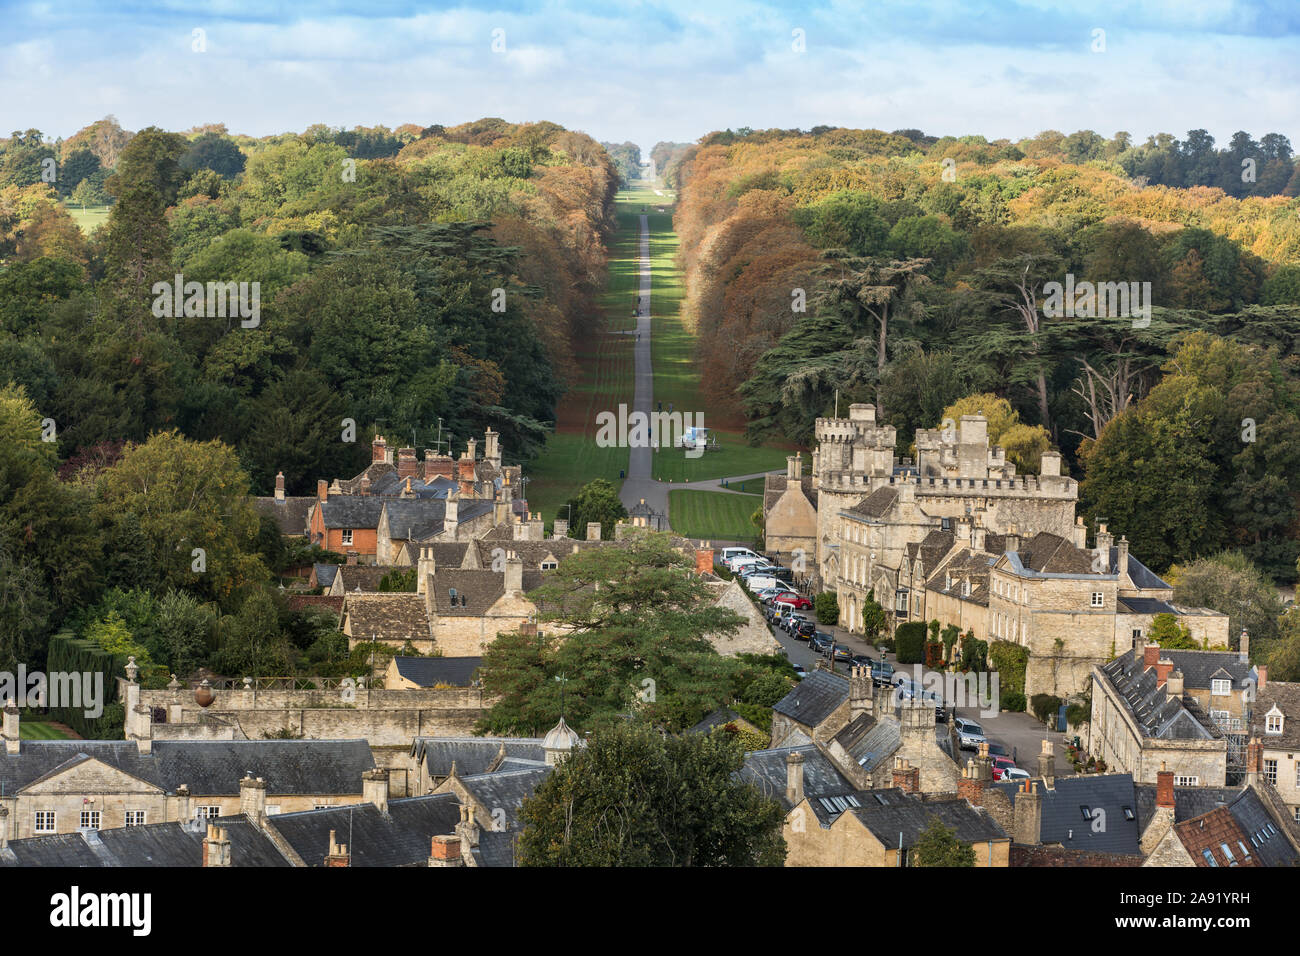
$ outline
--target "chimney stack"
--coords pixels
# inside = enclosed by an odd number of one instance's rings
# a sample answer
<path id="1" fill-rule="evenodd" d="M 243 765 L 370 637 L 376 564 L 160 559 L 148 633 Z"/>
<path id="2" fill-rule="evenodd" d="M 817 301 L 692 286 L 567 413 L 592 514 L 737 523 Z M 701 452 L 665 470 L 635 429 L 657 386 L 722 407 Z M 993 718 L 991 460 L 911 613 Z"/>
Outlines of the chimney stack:
<path id="1" fill-rule="evenodd" d="M 489 427 L 485 430 L 484 451 L 484 460 L 496 468 L 500 468 L 501 462 L 501 457 L 499 449 L 499 435 Z"/>
<path id="2" fill-rule="evenodd" d="M 1157 687 L 1166 687 L 1166 693 L 1170 692 L 1166 686 L 1168 678 L 1174 667 L 1172 660 L 1163 657 L 1158 659 L 1155 666 L 1156 674 Z"/>
<path id="3" fill-rule="evenodd" d="M 372 442 L 372 463 L 389 463 L 386 441 L 382 436 L 376 435 Z"/>
<path id="4" fill-rule="evenodd" d="M 507 595 L 514 595 L 523 592 L 522 579 L 523 562 L 515 552 L 508 552 L 505 563 L 504 576 L 504 589 Z"/>
<path id="5" fill-rule="evenodd" d="M 464 490 L 459 487 L 453 487 L 448 489 L 445 501 L 443 527 L 444 539 L 456 541 L 459 521 L 459 499 Z"/>
<path id="6" fill-rule="evenodd" d="M 1086 540 L 1087 530 L 1083 520 L 1082 516 L 1077 517 L 1075 526 L 1071 530 L 1071 541 L 1074 546 L 1080 550 L 1086 550 Z"/>
<path id="7" fill-rule="evenodd" d="M 336 839 L 336 831 L 331 830 L 329 834 L 329 846 L 325 861 L 325 867 L 350 867 L 350 857 L 347 845 L 339 844 Z"/>
<path id="8" fill-rule="evenodd" d="M 387 815 L 389 803 L 389 775 L 387 770 L 378 768 L 363 772 L 362 776 L 363 788 L 363 802 L 374 805 L 381 814 Z"/>
<path id="9" fill-rule="evenodd" d="M 266 783 L 261 777 L 254 779 L 250 774 L 246 774 L 240 781 L 240 813 L 259 824 L 266 819 Z"/>
<path id="10" fill-rule="evenodd" d="M 370 493 L 371 481 L 368 475 L 363 474 L 359 482 L 359 494 L 363 496 L 368 496 Z"/>
<path id="11" fill-rule="evenodd" d="M 553 529 L 552 536 L 555 538 L 567 538 L 569 529 L 569 520 L 556 518 L 553 523 Z"/>
<path id="12" fill-rule="evenodd" d="M 1267 673 L 1268 669 L 1266 665 L 1258 665 L 1256 669 L 1257 675 L 1257 685 L 1256 690 L 1260 691 L 1264 690 L 1267 684 Z"/>
<path id="13" fill-rule="evenodd" d="M 1038 775 L 1043 778 L 1045 787 L 1049 789 L 1054 789 L 1054 776 L 1055 760 L 1053 746 L 1050 740 L 1044 738 L 1041 750 L 1038 756 Z"/>
<path id="14" fill-rule="evenodd" d="M 1143 670 L 1144 672 L 1157 664 L 1160 658 L 1160 647 L 1155 644 L 1145 643 L 1143 649 Z"/>
<path id="15" fill-rule="evenodd" d="M 1118 546 L 1118 572 L 1121 582 L 1122 582 L 1128 572 L 1129 545 L 1126 536 L 1121 536 Z"/>
<path id="16" fill-rule="evenodd" d="M 21 746 L 20 739 L 20 720 L 19 711 L 12 698 L 5 705 L 3 713 L 3 736 L 6 753 L 12 755 L 20 753 Z"/>
<path id="17" fill-rule="evenodd" d="M 851 721 L 864 714 L 871 716 L 874 711 L 874 684 L 869 667 L 854 665 L 850 672 L 850 687 L 849 700 Z"/>
<path id="18" fill-rule="evenodd" d="M 1037 782 L 1025 781 L 1020 790 L 1016 792 L 1014 804 L 1013 842 L 1023 845 L 1036 845 L 1040 843 L 1042 809 L 1042 798 L 1038 791 Z"/>
<path id="19" fill-rule="evenodd" d="M 412 447 L 398 449 L 397 458 L 397 475 L 399 479 L 408 479 L 418 474 L 418 464 L 416 456 L 416 449 Z"/>
<path id="20" fill-rule="evenodd" d="M 275 500 L 282 503 L 285 499 L 285 480 L 283 472 L 281 471 L 277 473 L 275 481 Z"/>
<path id="21" fill-rule="evenodd" d="M 431 851 L 428 861 L 428 867 L 458 867 L 464 865 L 461 846 L 461 838 L 455 834 L 448 835 L 434 835 L 431 839 Z"/>
<path id="22" fill-rule="evenodd" d="M 1259 737 L 1252 737 L 1248 740 L 1246 763 L 1247 785 L 1257 785 L 1262 765 L 1262 744 Z"/>
<path id="23" fill-rule="evenodd" d="M 1110 550 L 1114 542 L 1113 535 L 1108 532 L 1106 523 L 1099 524 L 1095 539 L 1096 548 L 1105 565 L 1106 570 L 1109 571 L 1110 554 Z"/>
<path id="24" fill-rule="evenodd" d="M 226 829 L 212 824 L 208 824 L 205 839 L 202 845 L 202 867 L 231 867 L 231 846 Z"/>
<path id="25" fill-rule="evenodd" d="M 317 497 L 319 501 L 324 502 L 328 500 L 328 482 L 322 478 L 317 484 Z"/>
<path id="26" fill-rule="evenodd" d="M 9 809 L 4 806 L 0 806 L 0 851 L 4 851 L 8 846 Z"/>
<path id="27" fill-rule="evenodd" d="M 1243 626 L 1239 639 L 1239 653 L 1241 662 L 1245 663 L 1249 663 L 1249 637 L 1247 629 Z"/>
<path id="28" fill-rule="evenodd" d="M 786 760 L 787 774 L 787 784 L 786 799 L 792 805 L 798 805 L 804 798 L 804 755 L 796 751 L 792 751 L 787 754 Z"/>
<path id="29" fill-rule="evenodd" d="M 1184 691 L 1184 676 L 1181 670 L 1175 668 L 1170 671 L 1166 679 L 1166 688 L 1169 696 L 1182 699 Z"/>
<path id="30" fill-rule="evenodd" d="M 967 764 L 962 770 L 961 776 L 958 782 L 958 795 L 964 798 L 973 806 L 983 806 L 986 782 L 981 778 L 973 760 L 968 760 Z"/>
<path id="31" fill-rule="evenodd" d="M 697 573 L 701 575 L 709 574 L 713 573 L 714 551 L 705 542 L 705 547 L 697 549 L 695 553 Z"/>
<path id="32" fill-rule="evenodd" d="M 1156 808 L 1175 809 L 1174 773 L 1166 769 L 1166 764 L 1162 760 L 1160 770 L 1157 774 Z"/>
<path id="33" fill-rule="evenodd" d="M 892 780 L 893 786 L 910 794 L 918 793 L 920 789 L 919 782 L 919 772 L 920 768 L 911 766 L 907 759 L 900 757 L 896 757 L 892 773 Z"/>

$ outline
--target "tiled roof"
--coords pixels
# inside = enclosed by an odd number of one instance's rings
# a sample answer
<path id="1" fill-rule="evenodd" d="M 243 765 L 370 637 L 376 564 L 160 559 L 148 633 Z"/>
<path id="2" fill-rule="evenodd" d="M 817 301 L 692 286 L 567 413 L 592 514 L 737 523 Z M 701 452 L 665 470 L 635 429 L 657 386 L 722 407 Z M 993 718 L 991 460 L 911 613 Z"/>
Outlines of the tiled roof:
<path id="1" fill-rule="evenodd" d="M 931 572 L 955 544 L 955 536 L 952 532 L 936 529 L 930 531 L 922 541 L 908 543 L 907 548 L 909 561 L 915 561 L 919 555 L 922 561 L 923 571 Z"/>
<path id="2" fill-rule="evenodd" d="M 1212 679 L 1230 679 L 1234 689 L 1242 689 L 1252 680 L 1252 665 L 1247 661 L 1243 661 L 1238 652 L 1161 649 L 1161 657 L 1169 659 L 1183 675 L 1185 688 L 1210 689 Z"/>
<path id="3" fill-rule="evenodd" d="M 398 672 L 402 677 L 415 683 L 422 687 L 432 687 L 438 684 L 446 684 L 454 686 L 469 686 L 473 674 L 482 664 L 482 657 L 418 657 L 394 656 L 393 662 Z"/>
<path id="4" fill-rule="evenodd" d="M 409 541 L 405 546 L 411 565 L 417 566 L 421 549 L 426 548 L 432 549 L 431 554 L 436 568 L 457 568 L 462 567 L 466 557 L 472 546 L 472 542 L 461 541 L 457 542 L 435 542 L 423 544 Z"/>
<path id="5" fill-rule="evenodd" d="M 1085 574 L 1092 573 L 1093 560 L 1092 555 L 1074 546 L 1072 542 L 1057 535 L 1046 532 L 1040 532 L 1019 546 L 1018 552 L 1022 564 L 1029 570 L 1044 573 Z"/>
<path id="6" fill-rule="evenodd" d="M 323 588 L 327 589 L 332 585 L 338 570 L 339 565 L 324 563 L 318 563 L 313 565 L 313 570 L 316 576 L 318 585 Z"/>
<path id="7" fill-rule="evenodd" d="M 1176 835 L 1191 857 L 1194 865 L 1200 867 L 1219 866 L 1255 867 L 1261 864 L 1250 843 L 1248 835 L 1243 832 L 1227 807 L 1221 807 L 1193 819 L 1175 824 Z"/>
<path id="8" fill-rule="evenodd" d="M 847 678 L 821 669 L 814 671 L 801 681 L 783 698 L 772 707 L 774 711 L 791 718 L 805 726 L 815 728 L 837 708 L 847 700 L 849 695 L 849 682 Z"/>
<path id="9" fill-rule="evenodd" d="M 361 793 L 361 774 L 375 765 L 366 740 L 254 740 L 206 741 L 154 740 L 151 754 L 141 754 L 135 741 L 51 740 L 23 740 L 19 754 L 0 754 L 0 792 L 12 794 L 61 768 L 92 758 L 171 793 L 184 784 L 196 795 L 238 795 L 240 779 L 248 773 L 266 780 L 269 793 L 287 795 L 340 795 Z"/>
<path id="10" fill-rule="evenodd" d="M 553 769 L 549 766 L 463 777 L 460 781 L 469 793 L 496 816 L 498 809 L 502 811 L 506 829 L 515 830 L 520 827 L 518 812 L 523 803 L 547 777 Z"/>
<path id="11" fill-rule="evenodd" d="M 404 568 L 396 566 L 368 565 L 344 565 L 339 567 L 336 576 L 342 578 L 342 588 L 344 592 L 349 594 L 359 591 L 363 593 L 377 593 L 381 582 L 385 575 L 393 571 L 404 571 Z"/>
<path id="12" fill-rule="evenodd" d="M 505 594 L 504 573 L 485 569 L 438 569 L 429 579 L 428 586 L 434 601 L 436 613 L 441 616 L 466 616 L 475 617 L 483 615 Z M 525 593 L 540 586 L 543 582 L 541 573 L 524 571 L 522 575 L 522 588 Z M 454 607 L 451 600 L 453 589 L 456 596 Z"/>
<path id="13" fill-rule="evenodd" d="M 886 514 L 898 499 L 899 493 L 896 488 L 889 486 L 882 486 L 852 507 L 847 510 L 850 513 L 870 518 L 879 518 Z"/>
<path id="14" fill-rule="evenodd" d="M 372 638 L 389 641 L 426 640 L 430 639 L 430 628 L 424 595 L 397 592 L 393 593 L 345 594 L 344 615 L 345 626 L 354 640 L 368 640 Z"/>
<path id="15" fill-rule="evenodd" d="M 336 841 L 347 845 L 351 867 L 427 866 L 433 836 L 453 834 L 460 817 L 459 804 L 454 793 L 389 800 L 387 815 L 370 803 L 279 815 L 270 819 L 272 824 L 307 866 L 324 866 L 329 847 L 330 832 L 334 831 Z"/>
<path id="16" fill-rule="evenodd" d="M 1177 614 L 1176 609 L 1170 604 L 1160 599 L 1131 597 L 1120 595 L 1117 600 L 1121 610 L 1136 614 L 1157 614 L 1164 613 Z"/>
<path id="17" fill-rule="evenodd" d="M 1252 708 L 1252 722 L 1250 735 L 1259 737 L 1264 749 L 1300 750 L 1300 683 L 1266 681 L 1263 689 L 1259 690 Z M 1282 733 L 1268 733 L 1267 716 L 1275 708 L 1282 713 Z"/>
<path id="18" fill-rule="evenodd" d="M 254 498 L 254 506 L 258 513 L 275 521 L 283 535 L 307 535 L 309 531 L 309 512 L 317 500 L 315 496 L 293 497 L 286 497 L 282 502 L 273 497 Z"/>
<path id="19" fill-rule="evenodd" d="M 410 499 L 390 499 L 385 502 L 383 510 L 386 514 L 389 538 L 395 540 L 408 540 L 412 538 L 412 528 L 418 526 L 436 527 L 435 533 L 441 533 L 445 516 L 446 502 L 445 498 L 412 498 Z"/>
<path id="20" fill-rule="evenodd" d="M 867 772 L 873 772 L 900 748 L 902 741 L 900 724 L 893 720 L 876 721 L 871 715 L 861 714 L 842 729 L 834 738 L 855 761 Z"/>
<path id="21" fill-rule="evenodd" d="M 315 607 L 331 611 L 337 616 L 341 615 L 345 597 L 325 594 L 319 595 L 292 595 L 287 596 L 287 604 L 291 610 L 301 610 L 308 607 Z"/>
<path id="22" fill-rule="evenodd" d="M 788 476 L 776 473 L 766 475 L 764 487 L 764 510 L 769 510 L 787 489 L 789 482 Z M 804 496 L 815 510 L 818 503 L 818 492 L 813 488 L 812 475 L 802 477 L 799 481 L 799 487 Z"/>
<path id="23" fill-rule="evenodd" d="M 952 596 L 980 606 L 988 606 L 991 562 L 995 559 L 987 552 L 964 548 L 955 554 L 935 571 L 926 583 L 926 589 Z M 964 583 L 968 579 L 970 583 L 969 595 L 964 591 Z"/>
<path id="24" fill-rule="evenodd" d="M 772 749 L 747 753 L 742 767 L 737 773 L 737 779 L 754 784 L 765 796 L 778 800 L 788 812 L 793 806 L 786 798 L 787 772 L 787 755 L 796 751 L 804 757 L 803 768 L 804 794 L 815 805 L 821 797 L 838 796 L 853 793 L 855 788 L 835 767 L 833 763 L 814 745 L 808 744 L 796 747 Z"/>

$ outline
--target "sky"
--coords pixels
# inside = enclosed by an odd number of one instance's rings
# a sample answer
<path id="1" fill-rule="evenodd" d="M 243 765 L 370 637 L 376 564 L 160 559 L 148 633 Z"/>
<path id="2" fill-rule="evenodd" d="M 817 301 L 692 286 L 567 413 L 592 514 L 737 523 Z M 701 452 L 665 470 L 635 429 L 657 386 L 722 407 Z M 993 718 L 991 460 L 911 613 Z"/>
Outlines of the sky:
<path id="1" fill-rule="evenodd" d="M 0 127 L 65 137 L 109 113 L 130 131 L 153 125 L 173 130 L 224 122 L 231 132 L 261 136 L 325 125 L 451 125 L 491 115 L 515 122 L 549 120 L 609 142 L 631 140 L 647 151 L 659 140 L 690 142 L 718 128 L 840 126 L 1018 139 L 1048 129 L 1130 132 L 1139 142 L 1152 133 L 1208 129 L 1223 146 L 1234 131 L 1281 132 L 1300 147 L 1300 3 L 1295 0 L 1092 0 L 1080 4 L 1034 0 L 849 0 L 773 2 L 689 0 L 456 4 L 320 0 L 309 4 L 223 0 L 212 2 L 0 2 Z"/>

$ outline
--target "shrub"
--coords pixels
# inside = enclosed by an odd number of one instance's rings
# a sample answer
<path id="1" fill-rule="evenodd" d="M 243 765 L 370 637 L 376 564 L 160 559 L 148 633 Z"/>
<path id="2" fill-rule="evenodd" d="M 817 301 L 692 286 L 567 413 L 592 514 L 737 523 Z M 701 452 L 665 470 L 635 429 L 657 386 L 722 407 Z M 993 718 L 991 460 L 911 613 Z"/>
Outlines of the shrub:
<path id="1" fill-rule="evenodd" d="M 1059 697 L 1046 694 L 1035 694 L 1030 701 L 1033 714 L 1042 722 L 1047 723 L 1055 717 L 1063 702 Z"/>
<path id="2" fill-rule="evenodd" d="M 942 667 L 945 656 L 945 648 L 943 643 L 931 643 L 927 642 L 925 645 L 925 663 L 927 667 L 934 668 Z"/>
<path id="3" fill-rule="evenodd" d="M 992 669 L 999 674 L 999 685 L 1002 694 L 1017 693 L 1023 698 L 1025 677 L 1028 655 L 1027 649 L 1010 641 L 997 640 L 990 643 L 988 650 L 988 659 Z"/>
<path id="4" fill-rule="evenodd" d="M 814 596 L 814 611 L 819 623 L 830 625 L 838 625 L 839 621 L 840 611 L 838 604 L 837 594 L 831 591 L 827 591 Z"/>
<path id="5" fill-rule="evenodd" d="M 1001 710 L 1011 712 L 1024 713 L 1026 706 L 1026 699 L 1024 694 L 1018 691 L 1013 690 L 1001 689 L 1000 694 L 999 706 Z"/>
<path id="6" fill-rule="evenodd" d="M 962 642 L 961 656 L 963 669 L 967 671 L 983 671 L 987 669 L 988 649 L 988 642 L 976 639 L 969 634 Z"/>
<path id="7" fill-rule="evenodd" d="M 925 624 L 921 622 L 907 622 L 896 627 L 894 638 L 898 664 L 918 664 L 924 661 L 926 637 L 927 632 Z"/>

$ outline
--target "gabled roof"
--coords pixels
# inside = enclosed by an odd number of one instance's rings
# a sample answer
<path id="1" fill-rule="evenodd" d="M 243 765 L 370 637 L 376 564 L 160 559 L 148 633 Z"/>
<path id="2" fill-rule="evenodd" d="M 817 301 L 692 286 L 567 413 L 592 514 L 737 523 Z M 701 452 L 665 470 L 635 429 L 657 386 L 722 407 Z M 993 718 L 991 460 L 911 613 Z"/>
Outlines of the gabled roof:
<path id="1" fill-rule="evenodd" d="M 188 823 L 170 822 L 97 831 L 90 830 L 67 834 L 53 834 L 11 841 L 8 852 L 0 851 L 0 866 L 97 867 L 198 867 L 202 865 L 202 846 L 208 822 L 223 827 L 231 843 L 231 867 L 287 867 L 289 863 L 266 835 L 242 816 L 192 821 Z"/>
<path id="2" fill-rule="evenodd" d="M 415 737 L 410 754 L 418 764 L 424 764 L 428 775 L 435 777 L 449 776 L 453 762 L 462 777 L 488 773 L 504 748 L 507 759 L 529 761 L 544 765 L 545 757 L 542 738 L 519 738 Z"/>
<path id="3" fill-rule="evenodd" d="M 1046 532 L 1039 532 L 1022 544 L 1018 550 L 1021 562 L 1026 569 L 1042 573 L 1065 574 L 1094 574 L 1092 555 L 1076 547 L 1068 539 Z"/>
<path id="4" fill-rule="evenodd" d="M 395 540 L 408 540 L 412 538 L 412 528 L 419 526 L 436 527 L 435 533 L 440 533 L 443 527 L 447 503 L 445 498 L 411 498 L 409 499 L 390 499 L 385 502 L 383 510 L 386 515 L 389 538 Z"/>
<path id="5" fill-rule="evenodd" d="M 902 744 L 901 725 L 895 720 L 876 721 L 871 715 L 861 714 L 840 731 L 834 738 L 857 764 L 868 772 L 874 771 L 893 755 Z"/>
<path id="6" fill-rule="evenodd" d="M 932 573 L 925 586 L 929 590 L 946 594 L 980 606 L 988 606 L 990 571 L 994 558 L 989 553 L 964 547 Z M 964 590 L 966 580 L 970 585 L 969 595 Z"/>
<path id="7" fill-rule="evenodd" d="M 273 520 L 284 535 L 304 536 L 309 533 L 309 520 L 310 510 L 317 500 L 315 496 L 287 497 L 281 501 L 272 496 L 255 498 L 253 504 L 258 513 Z"/>
<path id="8" fill-rule="evenodd" d="M 436 613 L 441 616 L 460 616 L 475 617 L 482 616 L 505 594 L 504 573 L 486 569 L 440 569 L 436 570 L 427 583 Z M 538 587 L 543 583 L 543 575 L 538 572 L 524 571 L 522 575 L 522 589 L 525 593 Z M 454 589 L 456 596 L 453 606 L 451 593 Z"/>
<path id="9" fill-rule="evenodd" d="M 940 529 L 933 529 L 919 542 L 909 542 L 907 546 L 908 560 L 913 563 L 920 556 L 924 572 L 932 572 L 937 565 L 952 549 L 955 543 L 955 535 L 950 531 L 944 531 Z"/>
<path id="10" fill-rule="evenodd" d="M 815 728 L 849 698 L 849 682 L 847 678 L 821 669 L 814 671 L 801 681 L 784 697 L 773 706 L 773 711 L 791 718 L 804 726 Z"/>
<path id="11" fill-rule="evenodd" d="M 1191 857 L 1194 867 L 1255 867 L 1261 865 L 1248 836 L 1241 829 L 1227 807 L 1220 807 L 1194 819 L 1175 824 L 1175 833 Z"/>
<path id="12" fill-rule="evenodd" d="M 803 768 L 804 794 L 815 805 L 820 797 L 841 796 L 855 792 L 855 787 L 838 771 L 834 765 L 815 745 L 807 744 L 796 747 L 772 749 L 747 753 L 742 767 L 736 774 L 738 779 L 755 785 L 765 796 L 778 800 L 787 812 L 794 807 L 786 798 L 787 772 L 787 755 L 798 752 L 804 757 Z"/>
<path id="13" fill-rule="evenodd" d="M 317 582 L 320 587 L 327 589 L 332 585 L 338 570 L 338 565 L 326 563 L 317 563 L 313 565 L 313 570 L 316 576 Z"/>
<path id="14" fill-rule="evenodd" d="M 770 510 L 790 486 L 788 477 L 784 474 L 774 473 L 766 476 L 764 484 L 764 510 Z M 801 477 L 795 485 L 808 501 L 815 511 L 818 503 L 818 492 L 813 486 L 812 475 Z"/>
<path id="15" fill-rule="evenodd" d="M 336 573 L 336 579 L 341 577 L 343 591 L 348 594 L 359 591 L 363 593 L 371 592 L 378 593 L 380 584 L 383 578 L 392 571 L 405 571 L 404 567 L 379 565 L 341 565 Z"/>
<path id="16" fill-rule="evenodd" d="M 324 527 L 328 529 L 377 529 L 384 503 L 387 499 L 370 495 L 331 495 L 324 501 L 320 502 L 319 506 Z"/>
<path id="17" fill-rule="evenodd" d="M 154 740 L 151 754 L 141 754 L 135 741 L 51 740 L 23 740 L 19 754 L 0 754 L 0 793 L 13 794 L 58 769 L 92 758 L 172 794 L 183 784 L 195 795 L 238 795 L 240 779 L 248 773 L 266 780 L 270 794 L 291 795 L 340 795 L 361 793 L 361 773 L 374 767 L 374 760 L 366 740 L 247 740 L 213 741 Z"/>
<path id="18" fill-rule="evenodd" d="M 344 624 L 354 641 L 374 639 L 387 641 L 428 640 L 430 635 L 426 603 L 423 595 L 404 592 L 388 593 L 347 593 L 344 597 Z"/>
<path id="19" fill-rule="evenodd" d="M 1158 686 L 1155 667 L 1143 670 L 1143 660 L 1130 650 L 1099 668 L 1114 687 L 1117 696 L 1132 715 L 1144 736 L 1170 740 L 1208 740 L 1222 737 L 1222 733 L 1197 711 L 1190 710 L 1190 703 L 1168 694 L 1167 684 Z"/>
<path id="20" fill-rule="evenodd" d="M 880 518 L 890 510 L 898 499 L 899 495 L 897 488 L 890 486 L 881 486 L 861 501 L 847 510 L 848 514 L 874 519 Z"/>
<path id="21" fill-rule="evenodd" d="M 1007 834 L 986 811 L 973 807 L 964 799 L 926 800 L 897 788 L 864 791 L 858 798 L 860 805 L 846 811 L 855 817 L 887 848 L 912 848 L 936 817 L 946 826 L 955 830 L 955 839 L 967 843 L 1009 840 Z"/>
<path id="22" fill-rule="evenodd" d="M 1131 597 L 1120 595 L 1117 600 L 1121 611 L 1137 614 L 1159 614 L 1164 613 L 1177 614 L 1175 607 L 1167 602 L 1158 599 Z"/>
<path id="23" fill-rule="evenodd" d="M 1213 679 L 1230 679 L 1234 689 L 1243 689 L 1252 679 L 1252 665 L 1247 661 L 1243 661 L 1237 652 L 1161 649 L 1161 657 L 1169 659 L 1183 674 L 1185 688 L 1210 689 Z"/>
<path id="24" fill-rule="evenodd" d="M 470 686 L 474 672 L 478 670 L 482 663 L 482 657 L 419 657 L 395 656 L 392 661 L 400 676 L 417 684 L 422 687 L 431 687 L 440 684 L 463 687 Z"/>
<path id="25" fill-rule="evenodd" d="M 277 815 L 270 822 L 308 867 L 324 866 L 332 830 L 338 843 L 347 844 L 351 867 L 427 866 L 433 836 L 452 834 L 460 818 L 459 803 L 454 793 L 389 800 L 387 815 L 370 803 Z"/>
<path id="26" fill-rule="evenodd" d="M 1300 750 L 1300 683 L 1266 681 L 1264 687 L 1258 691 L 1252 709 L 1252 719 L 1250 735 L 1259 737 L 1262 745 L 1266 749 Z M 1276 708 L 1282 716 L 1282 733 L 1268 733 L 1267 717 Z"/>
<path id="27" fill-rule="evenodd" d="M 548 765 L 532 768 L 485 774 L 461 778 L 461 782 L 467 791 L 484 806 L 489 807 L 495 816 L 497 810 L 502 810 L 506 829 L 515 830 L 520 828 L 518 812 L 523 803 L 548 776 L 553 768 Z"/>
<path id="28" fill-rule="evenodd" d="M 1042 778 L 1035 778 L 1041 800 L 1041 824 L 1039 837 L 1041 843 L 1059 843 L 1065 848 L 1127 855 L 1138 854 L 1141 833 L 1137 792 L 1131 775 L 1126 773 L 1090 774 L 1054 778 L 1052 790 L 1047 788 Z M 993 784 L 1013 801 L 1020 786 L 1015 780 Z M 1085 818 L 1084 807 L 1090 816 Z M 1095 815 L 1099 809 L 1103 816 Z"/>

